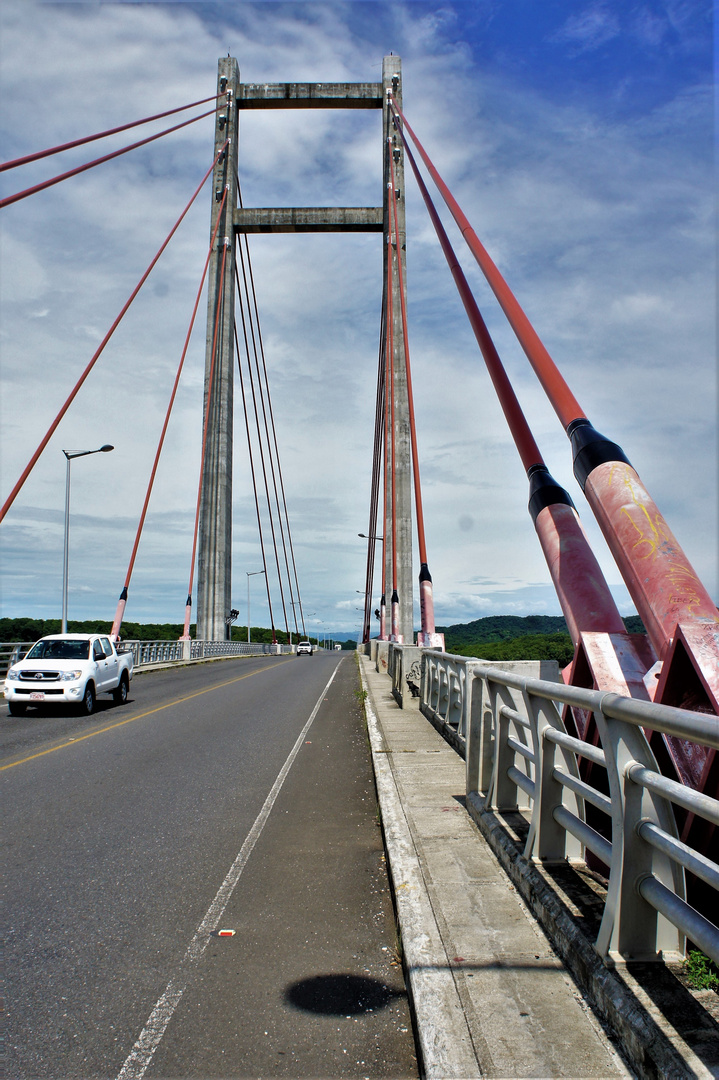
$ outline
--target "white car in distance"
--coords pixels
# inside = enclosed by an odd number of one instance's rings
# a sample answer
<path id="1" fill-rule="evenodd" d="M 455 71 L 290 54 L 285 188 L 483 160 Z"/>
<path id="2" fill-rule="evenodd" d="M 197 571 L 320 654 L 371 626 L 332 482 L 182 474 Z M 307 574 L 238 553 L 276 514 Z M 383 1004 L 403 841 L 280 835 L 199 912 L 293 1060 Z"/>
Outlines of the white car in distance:
<path id="1" fill-rule="evenodd" d="M 11 715 L 22 716 L 30 706 L 41 707 L 50 704 L 71 704 L 85 716 L 93 713 L 98 693 L 110 693 L 117 704 L 125 704 L 133 671 L 132 653 L 118 652 L 110 638 L 103 635 L 67 634 L 46 636 L 35 643 L 23 660 L 11 666 L 6 675 L 3 692 Z"/>
<path id="2" fill-rule="evenodd" d="M 297 655 L 307 654 L 311 656 L 314 650 L 311 642 L 307 640 L 303 640 L 298 642 L 297 647 Z"/>

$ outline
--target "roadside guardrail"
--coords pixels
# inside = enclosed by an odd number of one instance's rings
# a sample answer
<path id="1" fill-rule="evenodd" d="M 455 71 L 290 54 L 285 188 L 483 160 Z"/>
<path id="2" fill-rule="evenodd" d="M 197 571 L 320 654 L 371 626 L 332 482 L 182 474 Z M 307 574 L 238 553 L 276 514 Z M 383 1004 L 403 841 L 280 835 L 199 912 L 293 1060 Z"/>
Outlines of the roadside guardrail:
<path id="1" fill-rule="evenodd" d="M 522 859 L 546 864 L 583 859 L 589 850 L 607 867 L 607 893 L 594 949 L 606 959 L 656 959 L 662 955 L 683 954 L 686 938 L 719 964 L 719 926 L 686 902 L 685 873 L 689 871 L 718 894 L 713 908 L 719 920 L 719 865 L 712 856 L 717 850 L 699 851 L 680 840 L 675 810 L 700 817 L 710 826 L 719 826 L 719 800 L 662 775 L 643 729 L 660 732 L 715 750 L 719 749 L 719 720 L 713 716 L 529 676 L 479 659 L 421 650 L 420 710 L 448 737 L 466 760 L 467 797 L 484 811 L 502 813 L 521 811 L 530 824 Z M 593 714 L 598 734 L 597 746 L 575 737 L 562 719 L 567 708 Z M 393 676 L 393 690 L 398 697 L 397 672 L 406 673 L 416 661 L 417 647 L 389 644 L 388 672 Z M 400 652 L 409 649 L 406 663 Z"/>
<path id="2" fill-rule="evenodd" d="M 224 656 L 243 655 L 292 654 L 295 650 L 295 646 L 264 643 L 237 642 L 221 640 L 217 641 L 189 640 L 191 641 L 165 640 L 142 641 L 129 639 L 118 643 L 118 651 L 131 651 L 133 655 L 133 664 L 135 669 L 158 663 L 185 663 L 192 661 Z M 23 658 L 35 642 L 23 642 L 0 643 L 0 678 L 4 678 L 9 667 Z"/>

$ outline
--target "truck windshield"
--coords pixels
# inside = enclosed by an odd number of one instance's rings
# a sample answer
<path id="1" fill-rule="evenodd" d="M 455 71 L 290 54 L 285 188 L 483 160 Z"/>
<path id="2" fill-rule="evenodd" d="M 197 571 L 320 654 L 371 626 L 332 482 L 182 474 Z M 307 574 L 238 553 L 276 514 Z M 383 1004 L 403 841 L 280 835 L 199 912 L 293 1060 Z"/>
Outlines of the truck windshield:
<path id="1" fill-rule="evenodd" d="M 54 640 L 42 640 L 36 643 L 28 653 L 26 659 L 78 660 L 84 660 L 89 658 L 90 643 L 88 641 L 67 639 L 56 639 Z"/>

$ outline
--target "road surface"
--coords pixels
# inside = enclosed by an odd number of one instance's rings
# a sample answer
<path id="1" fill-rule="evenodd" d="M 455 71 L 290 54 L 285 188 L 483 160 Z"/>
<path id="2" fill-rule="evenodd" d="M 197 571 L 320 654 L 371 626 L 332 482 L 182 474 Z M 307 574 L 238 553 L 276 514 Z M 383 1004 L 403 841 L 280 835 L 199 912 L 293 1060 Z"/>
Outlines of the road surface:
<path id="1" fill-rule="evenodd" d="M 322 652 L 311 657 L 244 658 L 138 675 L 133 681 L 129 704 L 119 709 L 103 699 L 90 719 L 53 714 L 12 718 L 0 710 L 7 848 L 6 899 L 10 1076 L 22 1080 L 245 1077 L 409 1077 L 417 1075 L 409 1012 L 397 949 L 354 657 Z"/>

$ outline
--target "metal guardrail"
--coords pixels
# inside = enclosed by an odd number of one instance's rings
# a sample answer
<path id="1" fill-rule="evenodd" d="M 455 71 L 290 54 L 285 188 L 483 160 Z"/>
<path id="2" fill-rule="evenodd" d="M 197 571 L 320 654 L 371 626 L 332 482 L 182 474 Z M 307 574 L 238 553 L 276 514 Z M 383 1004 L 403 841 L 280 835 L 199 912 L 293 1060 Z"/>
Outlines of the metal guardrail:
<path id="1" fill-rule="evenodd" d="M 719 864 L 706 853 L 693 849 L 679 839 L 674 806 L 719 826 L 719 800 L 662 776 L 642 728 L 648 728 L 719 750 L 719 718 L 517 674 L 486 662 L 424 650 L 419 708 L 431 719 L 456 731 L 467 762 L 467 791 L 483 797 L 485 811 L 523 811 L 530 822 L 523 858 L 547 863 L 583 858 L 588 849 L 608 867 L 608 883 L 603 915 L 595 946 L 600 955 L 617 959 L 653 959 L 664 953 L 684 953 L 686 937 L 719 964 L 719 926 L 686 903 L 685 871 L 689 871 L 718 893 L 715 908 L 719 922 Z M 562 717 L 564 705 L 593 713 L 600 737 L 596 747 L 568 733 Z M 391 669 L 403 666 L 395 658 Z"/>
<path id="2" fill-rule="evenodd" d="M 261 643 L 254 644 L 245 642 L 192 640 L 188 641 L 168 641 L 164 640 L 148 641 L 135 641 L 128 640 L 121 643 L 120 648 L 132 651 L 134 667 L 138 668 L 157 663 L 186 663 L 190 661 L 225 656 L 279 654 L 291 654 L 294 650 L 293 646 Z"/>
<path id="3" fill-rule="evenodd" d="M 18 642 L 0 643 L 0 677 L 4 678 L 10 666 L 23 658 L 35 642 Z"/>
<path id="4" fill-rule="evenodd" d="M 135 669 L 155 663 L 185 663 L 189 661 L 222 656 L 245 655 L 290 654 L 295 651 L 294 646 L 258 643 L 192 640 L 188 642 L 173 640 L 158 640 L 150 641 L 128 640 L 120 643 L 118 651 L 130 651 L 133 655 L 133 665 Z M 4 678 L 9 667 L 23 658 L 35 641 L 19 643 L 0 643 L 0 678 Z"/>

